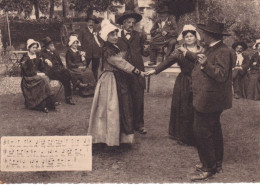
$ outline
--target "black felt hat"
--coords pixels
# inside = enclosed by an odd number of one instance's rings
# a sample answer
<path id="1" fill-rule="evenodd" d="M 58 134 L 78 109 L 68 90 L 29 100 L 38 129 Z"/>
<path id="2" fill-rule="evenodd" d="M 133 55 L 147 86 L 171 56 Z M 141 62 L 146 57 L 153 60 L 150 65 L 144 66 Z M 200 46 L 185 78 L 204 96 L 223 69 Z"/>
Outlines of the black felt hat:
<path id="1" fill-rule="evenodd" d="M 52 39 L 48 36 L 46 37 L 42 40 L 43 46 L 43 47 L 47 47 L 49 44 L 53 43 Z"/>
<path id="2" fill-rule="evenodd" d="M 210 19 L 206 25 L 204 24 L 198 24 L 197 27 L 202 30 L 206 32 L 207 32 L 220 35 L 227 36 L 231 36 L 231 34 L 227 33 L 224 28 L 224 23 L 218 22 L 214 20 L 212 20 Z"/>
<path id="3" fill-rule="evenodd" d="M 235 48 L 239 45 L 241 45 L 242 46 L 244 51 L 247 50 L 248 47 L 246 43 L 242 41 L 237 41 L 239 42 L 236 42 L 232 44 L 232 47 L 235 51 Z"/>
<path id="4" fill-rule="evenodd" d="M 133 18 L 137 21 L 135 22 L 139 22 L 142 18 L 142 15 L 135 12 L 130 11 L 126 11 L 123 15 L 118 18 L 117 23 L 121 25 L 123 24 L 124 20 L 126 20 L 128 18 Z"/>

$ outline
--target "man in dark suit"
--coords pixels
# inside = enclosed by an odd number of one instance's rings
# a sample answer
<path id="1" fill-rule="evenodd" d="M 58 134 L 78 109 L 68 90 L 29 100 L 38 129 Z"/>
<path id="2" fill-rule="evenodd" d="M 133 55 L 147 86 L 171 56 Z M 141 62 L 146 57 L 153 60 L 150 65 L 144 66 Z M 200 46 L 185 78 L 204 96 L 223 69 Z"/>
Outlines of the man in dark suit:
<path id="1" fill-rule="evenodd" d="M 234 98 L 238 99 L 241 97 L 242 97 L 246 98 L 245 89 L 245 87 L 243 88 L 242 80 L 244 76 L 249 68 L 249 65 L 250 61 L 249 56 L 243 53 L 248 47 L 246 43 L 239 41 L 241 42 L 235 42 L 232 46 L 236 53 L 235 54 L 235 63 L 233 68 L 232 71 L 233 88 L 234 92 Z"/>
<path id="2" fill-rule="evenodd" d="M 147 56 L 150 54 L 146 50 L 148 49 L 144 47 L 145 40 L 145 36 L 138 32 L 134 30 L 134 25 L 142 19 L 142 15 L 132 12 L 126 12 L 117 20 L 118 24 L 123 25 L 123 29 L 121 32 L 121 37 L 118 38 L 118 45 L 121 51 L 125 51 L 126 53 L 125 59 L 141 71 L 144 71 L 144 65 L 143 61 L 142 56 Z M 145 79 L 142 77 L 133 76 L 131 75 L 128 80 L 130 87 L 131 94 L 133 102 L 134 118 L 134 126 L 135 130 L 142 134 L 146 134 L 147 132 L 144 127 L 144 99 Z"/>
<path id="3" fill-rule="evenodd" d="M 47 65 L 45 69 L 45 72 L 48 77 L 52 80 L 57 80 L 61 82 L 64 87 L 66 104 L 74 105 L 76 104 L 72 101 L 72 94 L 71 81 L 71 77 L 70 73 L 64 66 L 58 53 L 56 53 L 56 50 L 53 42 L 51 38 L 49 37 L 47 37 L 43 39 L 43 48 L 44 48 L 41 52 L 41 56 Z"/>
<path id="4" fill-rule="evenodd" d="M 234 59 L 234 56 L 231 50 L 222 42 L 223 36 L 229 36 L 229 34 L 224 32 L 224 24 L 213 20 L 209 20 L 207 25 L 199 24 L 198 26 L 203 32 L 203 38 L 208 47 L 206 49 L 204 54 L 194 54 L 189 51 L 186 51 L 186 57 L 196 57 L 197 61 L 192 72 L 192 87 L 193 95 L 194 117 L 194 125 L 193 129 L 196 141 L 196 144 L 201 164 L 196 165 L 197 172 L 191 176 L 191 180 L 200 180 L 205 179 L 213 175 L 217 172 L 220 172 L 222 168 L 223 154 L 223 139 L 220 121 L 220 117 L 223 110 L 228 109 L 232 107 L 232 67 Z"/>
<path id="5" fill-rule="evenodd" d="M 99 22 L 95 16 L 93 15 L 91 15 L 86 18 L 87 23 L 87 28 L 83 30 L 81 34 L 80 35 L 80 39 L 79 39 L 81 42 L 83 51 L 87 52 L 86 53 L 86 67 L 87 65 L 87 68 L 92 60 L 92 70 L 96 79 L 97 80 L 99 64 L 100 63 L 101 51 L 101 40 L 102 40 L 99 35 L 95 26 L 95 25 L 99 23 Z"/>

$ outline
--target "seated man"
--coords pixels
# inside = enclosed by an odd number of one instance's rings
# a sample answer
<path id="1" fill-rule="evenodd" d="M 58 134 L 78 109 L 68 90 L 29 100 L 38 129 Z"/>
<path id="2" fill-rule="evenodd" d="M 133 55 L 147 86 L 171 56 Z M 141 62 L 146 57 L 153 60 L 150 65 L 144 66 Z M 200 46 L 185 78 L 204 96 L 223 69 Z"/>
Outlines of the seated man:
<path id="1" fill-rule="evenodd" d="M 236 61 L 234 62 L 236 62 L 232 69 L 232 75 L 234 94 L 234 98 L 238 99 L 241 97 L 246 98 L 246 90 L 245 85 L 242 80 L 247 72 L 247 71 L 249 67 L 249 56 L 248 56 L 243 53 L 248 47 L 245 42 L 235 42 L 232 46 L 236 53 L 236 58 L 235 56 Z"/>
<path id="2" fill-rule="evenodd" d="M 175 45 L 177 42 L 176 37 L 177 39 L 178 32 L 177 28 L 177 24 L 174 16 L 170 15 L 169 12 L 168 7 L 165 7 L 157 11 L 158 15 L 158 19 L 155 22 L 150 32 L 152 37 L 150 45 L 150 50 L 151 48 L 150 55 L 150 61 L 149 65 L 156 65 L 157 60 L 157 56 L 159 52 L 159 51 L 163 49 L 163 47 L 167 47 L 166 57 L 167 56 L 174 50 Z"/>
<path id="3" fill-rule="evenodd" d="M 72 96 L 71 81 L 71 77 L 70 73 L 64 66 L 59 55 L 55 52 L 56 49 L 52 40 L 50 37 L 46 37 L 42 42 L 43 42 L 43 46 L 44 48 L 41 53 L 41 57 L 42 57 L 44 62 L 49 66 L 45 67 L 45 72 L 48 77 L 52 80 L 57 80 L 61 82 L 64 87 L 66 103 L 71 105 L 75 105 L 76 104 L 72 102 Z"/>

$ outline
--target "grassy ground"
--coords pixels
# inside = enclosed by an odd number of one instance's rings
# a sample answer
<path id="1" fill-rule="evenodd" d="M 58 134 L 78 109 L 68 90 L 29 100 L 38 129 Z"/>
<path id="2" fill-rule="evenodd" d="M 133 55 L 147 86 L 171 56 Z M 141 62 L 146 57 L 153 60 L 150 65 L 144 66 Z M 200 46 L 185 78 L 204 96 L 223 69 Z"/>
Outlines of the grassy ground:
<path id="1" fill-rule="evenodd" d="M 125 149 L 119 149 L 115 151 L 94 149 L 93 154 L 93 172 L 42 172 L 12 173 L 0 172 L 0 180 L 7 183 L 35 183 L 39 182 L 46 183 L 60 183 L 65 182 L 70 183 L 111 182 L 115 183 L 119 182 L 138 183 L 142 182 L 147 183 L 151 182 L 155 183 L 176 182 L 189 182 L 189 174 L 193 172 L 194 166 L 198 161 L 198 156 L 195 148 L 191 147 L 180 146 L 168 137 L 168 126 L 172 89 L 176 74 L 163 73 L 151 78 L 151 88 L 150 93 L 145 93 L 145 124 L 148 130 L 148 134 L 144 136 L 136 133 L 136 142 L 131 148 Z M 216 175 L 206 182 L 260 182 L 260 149 L 259 144 L 260 128 L 260 102 L 240 99 L 233 102 L 233 108 L 224 112 L 221 119 L 223 130 L 225 146 L 224 162 L 223 164 L 224 172 Z M 74 96 L 77 105 L 71 106 L 63 103 L 56 112 L 52 112 L 47 114 L 35 111 L 31 111 L 24 108 L 22 94 L 8 94 L 0 96 L 0 136 L 27 136 L 50 135 L 86 135 L 92 99 L 93 98 L 82 98 Z"/>

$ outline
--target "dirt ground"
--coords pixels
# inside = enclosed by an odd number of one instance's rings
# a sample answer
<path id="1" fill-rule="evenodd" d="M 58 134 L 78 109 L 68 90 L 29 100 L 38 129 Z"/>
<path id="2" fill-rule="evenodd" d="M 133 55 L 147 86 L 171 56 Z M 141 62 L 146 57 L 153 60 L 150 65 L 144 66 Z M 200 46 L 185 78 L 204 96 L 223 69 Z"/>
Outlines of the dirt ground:
<path id="1" fill-rule="evenodd" d="M 99 182 L 104 183 L 158 183 L 189 182 L 189 176 L 194 170 L 194 165 L 199 161 L 196 149 L 192 147 L 181 146 L 168 137 L 168 123 L 169 119 L 172 90 L 176 74 L 163 73 L 151 78 L 151 88 L 150 93 L 145 93 L 145 124 L 148 131 L 148 135 L 141 135 L 136 132 L 136 143 L 130 148 L 120 148 L 116 150 L 102 150 L 94 148 L 93 153 L 93 171 L 89 172 L 35 172 L 13 173 L 0 172 L 0 180 L 6 183 L 83 183 L 95 183 Z M 260 182 L 260 117 L 260 102 L 241 99 L 233 101 L 233 108 L 224 112 L 221 119 L 224 137 L 225 149 L 223 167 L 223 172 L 218 174 L 206 181 L 209 182 Z M 65 104 L 63 96 L 61 96 L 63 104 L 59 106 L 57 111 L 46 114 L 41 112 L 26 110 L 23 104 L 24 100 L 22 94 L 0 94 L 0 136 L 29 136 L 52 135 L 86 135 L 92 99 L 93 98 L 82 98 L 75 95 L 74 99 L 77 104 L 73 106 Z"/>

